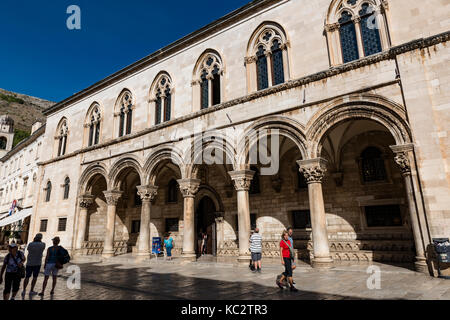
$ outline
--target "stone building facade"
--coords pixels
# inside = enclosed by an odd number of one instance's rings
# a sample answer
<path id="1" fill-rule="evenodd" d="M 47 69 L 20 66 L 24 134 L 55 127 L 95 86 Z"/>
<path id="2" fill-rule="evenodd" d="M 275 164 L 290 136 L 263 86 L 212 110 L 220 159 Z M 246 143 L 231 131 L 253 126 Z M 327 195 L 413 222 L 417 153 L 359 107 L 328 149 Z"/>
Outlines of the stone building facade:
<path id="1" fill-rule="evenodd" d="M 16 241 L 20 239 L 22 242 L 26 242 L 28 236 L 30 220 L 33 208 L 33 200 L 38 181 L 38 165 L 43 149 L 42 142 L 44 137 L 45 127 L 41 122 L 35 122 L 32 126 L 31 135 L 12 149 L 12 143 L 14 136 L 14 121 L 8 116 L 2 116 L 0 119 L 2 126 L 1 136 L 4 132 L 8 133 L 9 147 L 4 151 L 6 152 L 0 159 L 0 231 L 0 244 L 9 241 Z M 14 201 L 16 208 L 13 213 L 14 217 L 9 218 L 9 213 Z M 23 219 L 15 219 L 20 211 Z M 14 223 L 5 223 L 13 219 Z"/>
<path id="2" fill-rule="evenodd" d="M 252 228 L 258 226 L 264 238 L 264 256 L 277 256 L 280 233 L 289 226 L 293 226 L 298 254 L 311 262 L 314 267 L 329 267 L 339 260 L 363 261 L 414 262 L 418 271 L 427 271 L 428 251 L 432 238 L 450 236 L 449 105 L 449 42 L 450 5 L 448 1 L 430 0 L 425 7 L 422 1 L 398 0 L 257 0 L 45 110 L 47 124 L 43 143 L 48 151 L 42 154 L 30 233 L 43 232 L 46 240 L 56 235 L 61 236 L 62 244 L 78 254 L 101 254 L 105 257 L 127 252 L 148 258 L 152 239 L 171 231 L 177 252 L 186 259 L 195 259 L 200 231 L 209 233 L 208 251 L 218 256 L 235 256 L 241 261 L 248 261 L 248 239 Z"/>

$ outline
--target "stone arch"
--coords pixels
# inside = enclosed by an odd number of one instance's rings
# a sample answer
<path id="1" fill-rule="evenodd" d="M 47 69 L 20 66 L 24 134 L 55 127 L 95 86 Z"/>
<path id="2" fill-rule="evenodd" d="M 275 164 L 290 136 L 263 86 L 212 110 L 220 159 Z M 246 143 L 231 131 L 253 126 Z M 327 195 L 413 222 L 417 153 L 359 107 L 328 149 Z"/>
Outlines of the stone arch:
<path id="1" fill-rule="evenodd" d="M 110 181 L 107 172 L 106 166 L 102 163 L 96 163 L 87 167 L 83 172 L 79 180 L 79 194 L 90 194 L 92 190 L 92 186 L 91 182 L 93 178 L 97 175 L 102 176 L 105 180 L 109 190 L 109 185 Z"/>
<path id="2" fill-rule="evenodd" d="M 404 108 L 400 105 L 381 96 L 367 94 L 365 95 L 353 95 L 336 99 L 328 105 L 319 110 L 310 120 L 307 125 L 307 133 L 306 138 L 309 143 L 308 154 L 310 158 L 317 158 L 321 153 L 322 146 L 321 141 L 326 134 L 331 128 L 344 121 L 360 119 L 372 120 L 386 127 L 395 139 L 397 145 L 403 145 L 411 142 L 411 134 L 410 129 L 406 121 L 406 114 Z"/>
<path id="3" fill-rule="evenodd" d="M 204 66 L 203 65 L 209 56 L 213 57 L 218 64 L 219 68 L 219 72 L 222 76 L 225 71 L 225 65 L 223 57 L 219 52 L 213 49 L 206 49 L 199 57 L 195 64 L 193 71 L 193 79 L 196 80 L 200 80 L 200 73 Z"/>
<path id="4" fill-rule="evenodd" d="M 250 150 L 261 137 L 270 135 L 272 131 L 277 130 L 279 135 L 283 136 L 292 140 L 298 148 L 303 159 L 305 159 L 307 154 L 307 144 L 304 132 L 305 132 L 304 126 L 295 120 L 285 116 L 270 116 L 260 119 L 246 129 L 238 145 L 238 149 L 237 166 L 243 169 L 247 166 L 248 162 L 247 158 Z"/>
<path id="5" fill-rule="evenodd" d="M 181 177 L 185 177 L 184 172 L 185 165 L 184 164 L 182 154 L 179 149 L 173 146 L 165 145 L 166 146 L 161 146 L 155 149 L 146 161 L 143 171 L 145 174 L 145 182 L 150 185 L 154 185 L 159 172 L 162 166 L 164 166 L 167 162 L 171 162 L 178 166 L 180 171 Z"/>
<path id="6" fill-rule="evenodd" d="M 382 0 L 370 0 L 356 1 L 355 5 L 342 5 L 343 2 L 347 2 L 347 0 L 333 0 L 331 3 L 327 12 L 326 20 L 325 20 L 327 24 L 337 23 L 340 16 L 343 11 L 349 11 L 352 15 L 357 15 L 361 9 L 363 4 L 366 3 L 376 8 L 382 5 Z"/>
<path id="7" fill-rule="evenodd" d="M 128 155 L 116 161 L 112 166 L 110 172 L 108 176 L 110 181 L 110 186 L 112 189 L 119 190 L 121 186 L 121 177 L 124 172 L 128 169 L 134 169 L 138 175 L 141 185 L 143 181 L 143 171 L 142 167 L 138 158 L 132 155 Z"/>
<path id="8" fill-rule="evenodd" d="M 208 197 L 214 202 L 216 209 L 216 213 L 221 213 L 223 214 L 225 209 L 224 208 L 220 195 L 212 188 L 206 185 L 201 185 L 196 195 L 195 200 L 195 208 L 197 208 L 199 203 L 203 198 L 207 196 Z"/>
<path id="9" fill-rule="evenodd" d="M 232 166 L 233 170 L 236 170 L 236 148 L 227 140 L 227 136 L 224 134 L 215 131 L 213 132 L 206 132 L 199 137 L 195 138 L 192 142 L 189 149 L 185 151 L 183 158 L 186 165 L 186 178 L 196 178 L 199 167 L 204 163 L 201 163 L 202 158 L 205 151 L 213 149 L 223 151 L 224 155 L 224 161 L 223 165 L 228 165 Z"/>
<path id="10" fill-rule="evenodd" d="M 274 37 L 280 41 L 283 44 L 287 45 L 289 42 L 289 38 L 283 27 L 279 24 L 275 22 L 271 21 L 265 21 L 260 24 L 255 30 L 252 34 L 249 40 L 247 47 L 247 56 L 250 57 L 256 55 L 257 47 L 259 42 L 259 38 L 266 30 L 270 30 L 275 32 Z M 270 51 L 270 45 L 266 50 Z"/>

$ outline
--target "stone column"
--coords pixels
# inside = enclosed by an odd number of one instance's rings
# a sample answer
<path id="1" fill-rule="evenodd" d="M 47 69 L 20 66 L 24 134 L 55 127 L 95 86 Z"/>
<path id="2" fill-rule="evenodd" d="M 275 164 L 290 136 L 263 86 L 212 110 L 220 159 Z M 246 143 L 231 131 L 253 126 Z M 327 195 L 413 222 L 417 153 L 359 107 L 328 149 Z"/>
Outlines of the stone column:
<path id="1" fill-rule="evenodd" d="M 298 161 L 300 171 L 304 176 L 308 184 L 308 189 L 313 241 L 313 251 L 314 257 L 312 261 L 312 267 L 317 268 L 329 268 L 333 266 L 333 261 L 330 253 L 327 229 L 325 208 L 324 204 L 322 188 L 322 181 L 326 171 L 326 160 L 322 158 L 315 158 L 317 159 L 302 160 Z"/>
<path id="2" fill-rule="evenodd" d="M 272 57 L 272 53 L 273 52 L 269 51 L 265 53 L 265 55 L 267 59 L 267 63 L 268 81 L 268 87 L 270 88 L 273 84 L 273 68 Z"/>
<path id="3" fill-rule="evenodd" d="M 365 56 L 364 51 L 364 47 L 361 30 L 361 18 L 358 16 L 353 19 L 355 26 L 356 31 L 356 35 L 358 46 L 359 57 L 360 59 L 364 57 Z"/>
<path id="4" fill-rule="evenodd" d="M 142 200 L 141 215 L 140 230 L 138 242 L 138 256 L 142 258 L 149 258 L 151 254 L 150 249 L 150 227 L 151 207 L 151 203 L 157 195 L 157 191 L 158 187 L 150 185 L 145 186 L 137 186 L 138 194 Z"/>
<path id="5" fill-rule="evenodd" d="M 239 235 L 239 254 L 238 261 L 244 263 L 248 263 L 250 260 L 249 241 L 251 228 L 250 221 L 249 194 L 249 189 L 255 172 L 250 170 L 242 170 L 240 171 L 235 171 L 229 172 L 229 174 L 234 183 L 235 187 L 237 191 L 237 200 Z"/>
<path id="6" fill-rule="evenodd" d="M 78 222 L 78 231 L 76 240 L 75 245 L 75 249 L 78 250 L 82 249 L 83 243 L 85 241 L 85 237 L 87 222 L 88 208 L 93 204 L 94 200 L 94 196 L 90 195 L 81 195 L 79 198 L 79 206 L 80 208 Z"/>
<path id="7" fill-rule="evenodd" d="M 195 244 L 195 209 L 194 204 L 195 194 L 197 193 L 201 181 L 197 179 L 178 179 L 179 187 L 184 199 L 184 216 L 183 243 L 182 258 L 186 260 L 192 261 L 196 261 Z"/>
<path id="8" fill-rule="evenodd" d="M 391 147 L 395 155 L 394 159 L 400 169 L 404 178 L 407 199 L 411 222 L 411 225 L 414 237 L 416 252 L 415 268 L 417 272 L 428 273 L 428 268 L 425 255 L 425 248 L 423 240 L 415 196 L 412 180 L 411 167 L 411 154 L 413 150 L 413 144 L 406 144 L 408 145 L 392 146 Z"/>
<path id="9" fill-rule="evenodd" d="M 104 191 L 105 196 L 107 204 L 107 212 L 106 225 L 104 246 L 103 250 L 102 257 L 107 258 L 114 256 L 114 236 L 115 228 L 116 208 L 118 201 L 122 195 L 123 191 L 110 190 L 112 191 Z"/>

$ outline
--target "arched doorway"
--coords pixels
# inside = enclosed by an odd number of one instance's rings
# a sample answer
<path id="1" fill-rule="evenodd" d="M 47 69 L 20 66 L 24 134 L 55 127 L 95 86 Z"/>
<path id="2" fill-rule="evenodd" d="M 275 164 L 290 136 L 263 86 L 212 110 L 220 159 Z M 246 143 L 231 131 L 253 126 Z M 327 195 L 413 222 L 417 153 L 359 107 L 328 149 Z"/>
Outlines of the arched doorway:
<path id="1" fill-rule="evenodd" d="M 197 206 L 195 217 L 196 239 L 196 252 L 199 257 L 203 253 L 201 252 L 202 246 L 202 234 L 207 233 L 206 254 L 215 256 L 217 251 L 216 224 L 215 218 L 216 208 L 214 201 L 208 196 L 204 196 L 199 202 Z"/>

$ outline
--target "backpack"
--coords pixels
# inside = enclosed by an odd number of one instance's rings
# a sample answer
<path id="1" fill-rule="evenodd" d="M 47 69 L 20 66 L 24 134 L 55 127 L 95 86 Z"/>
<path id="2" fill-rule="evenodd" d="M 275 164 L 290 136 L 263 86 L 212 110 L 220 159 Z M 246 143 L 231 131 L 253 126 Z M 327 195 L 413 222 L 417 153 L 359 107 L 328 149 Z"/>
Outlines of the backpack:
<path id="1" fill-rule="evenodd" d="M 59 249 L 58 254 L 58 261 L 63 265 L 69 263 L 71 258 L 67 250 L 61 246 Z"/>

